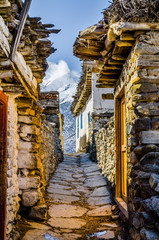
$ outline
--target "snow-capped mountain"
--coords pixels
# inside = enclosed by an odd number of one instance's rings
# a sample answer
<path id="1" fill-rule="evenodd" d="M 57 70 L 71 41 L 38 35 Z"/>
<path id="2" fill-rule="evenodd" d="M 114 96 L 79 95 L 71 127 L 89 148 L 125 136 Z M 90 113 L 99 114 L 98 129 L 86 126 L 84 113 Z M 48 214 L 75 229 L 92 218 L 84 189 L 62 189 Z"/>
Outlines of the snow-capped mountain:
<path id="1" fill-rule="evenodd" d="M 41 86 L 41 90 L 44 91 L 58 91 L 60 95 L 60 111 L 64 116 L 64 129 L 63 134 L 65 142 L 65 151 L 66 153 L 70 153 L 75 151 L 75 119 L 74 119 L 70 110 L 73 99 L 72 96 L 75 95 L 77 83 L 78 83 L 80 76 L 80 74 L 75 71 L 71 71 L 68 66 L 66 62 L 62 60 L 61 59 L 58 63 L 58 64 L 50 62 L 49 63 L 49 68 L 47 72 L 43 82 Z"/>

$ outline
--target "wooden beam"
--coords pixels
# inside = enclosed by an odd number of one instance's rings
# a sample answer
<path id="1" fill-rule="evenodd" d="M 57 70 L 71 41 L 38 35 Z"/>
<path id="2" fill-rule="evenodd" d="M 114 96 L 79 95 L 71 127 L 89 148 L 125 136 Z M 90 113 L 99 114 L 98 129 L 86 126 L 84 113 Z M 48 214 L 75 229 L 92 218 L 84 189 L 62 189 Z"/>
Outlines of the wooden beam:
<path id="1" fill-rule="evenodd" d="M 120 36 L 120 40 L 124 40 L 129 41 L 127 40 L 134 41 L 135 41 L 134 33 L 127 32 L 123 32 Z"/>
<path id="2" fill-rule="evenodd" d="M 108 81 L 108 80 L 103 79 L 99 79 L 96 83 L 103 84 L 115 84 L 117 81 L 117 79 Z"/>
<path id="3" fill-rule="evenodd" d="M 112 59 L 119 61 L 123 61 L 127 60 L 127 56 L 117 55 L 112 55 Z"/>
<path id="4" fill-rule="evenodd" d="M 99 84 L 95 86 L 98 88 L 114 88 L 114 84 Z"/>
<path id="5" fill-rule="evenodd" d="M 135 44 L 134 43 L 133 41 L 125 41 L 117 40 L 116 42 L 116 46 L 121 47 L 131 47 Z"/>
<path id="6" fill-rule="evenodd" d="M 113 100 L 114 98 L 114 94 L 112 93 L 108 93 L 106 94 L 102 94 L 102 99 L 105 100 Z"/>
<path id="7" fill-rule="evenodd" d="M 113 65 L 123 65 L 125 61 L 118 61 L 111 59 L 109 59 L 108 62 L 108 64 Z"/>
<path id="8" fill-rule="evenodd" d="M 22 11 L 20 15 L 20 23 L 16 29 L 14 38 L 13 43 L 11 49 L 10 58 L 13 62 L 14 61 L 16 52 L 20 41 L 20 39 L 22 35 L 23 30 L 26 22 L 27 16 L 28 18 L 28 13 L 31 3 L 32 0 L 25 0 Z"/>

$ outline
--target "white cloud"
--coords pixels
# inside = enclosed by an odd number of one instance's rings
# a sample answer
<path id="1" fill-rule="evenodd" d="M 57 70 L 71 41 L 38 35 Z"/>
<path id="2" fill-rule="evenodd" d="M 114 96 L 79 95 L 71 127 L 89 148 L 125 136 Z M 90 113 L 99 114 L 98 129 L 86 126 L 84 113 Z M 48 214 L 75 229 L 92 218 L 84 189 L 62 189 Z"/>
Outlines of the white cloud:
<path id="1" fill-rule="evenodd" d="M 46 77 L 45 77 L 43 82 L 41 86 L 42 90 L 45 91 L 58 90 L 62 87 L 66 86 L 72 83 L 77 83 L 79 79 L 80 76 L 78 72 L 70 70 L 67 64 L 64 60 L 60 60 L 57 64 L 52 62 L 49 62 L 49 68 L 46 73 Z"/>

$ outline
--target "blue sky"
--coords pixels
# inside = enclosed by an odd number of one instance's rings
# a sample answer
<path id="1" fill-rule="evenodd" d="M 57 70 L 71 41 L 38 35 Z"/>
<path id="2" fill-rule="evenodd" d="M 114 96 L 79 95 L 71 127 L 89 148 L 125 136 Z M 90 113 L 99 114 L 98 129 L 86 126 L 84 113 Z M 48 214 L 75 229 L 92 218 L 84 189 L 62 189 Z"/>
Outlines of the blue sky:
<path id="1" fill-rule="evenodd" d="M 60 60 L 64 60 L 68 65 L 70 69 L 80 72 L 81 70 L 81 64 L 78 58 L 73 56 L 73 45 L 75 40 L 78 35 L 79 31 L 83 30 L 88 27 L 99 22 L 103 17 L 102 11 L 109 5 L 108 0 L 44 0 L 32 0 L 30 11 L 30 16 L 38 16 L 42 18 L 42 23 L 50 23 L 54 24 L 56 29 L 61 29 L 61 32 L 58 34 L 52 34 L 51 37 L 52 42 L 54 42 L 54 48 L 57 48 L 57 50 L 48 60 L 57 64 Z"/>

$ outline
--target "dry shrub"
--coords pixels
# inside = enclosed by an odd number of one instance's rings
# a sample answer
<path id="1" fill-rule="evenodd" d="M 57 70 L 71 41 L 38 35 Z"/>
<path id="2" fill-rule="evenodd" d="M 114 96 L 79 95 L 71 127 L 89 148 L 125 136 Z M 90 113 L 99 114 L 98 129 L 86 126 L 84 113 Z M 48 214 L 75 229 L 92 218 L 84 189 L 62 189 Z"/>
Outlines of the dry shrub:
<path id="1" fill-rule="evenodd" d="M 106 23 L 110 23 L 110 21 L 115 22 L 122 20 L 132 22 L 159 22 L 159 0 L 114 0 L 114 1 L 104 12 L 104 19 Z"/>

